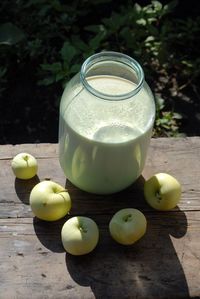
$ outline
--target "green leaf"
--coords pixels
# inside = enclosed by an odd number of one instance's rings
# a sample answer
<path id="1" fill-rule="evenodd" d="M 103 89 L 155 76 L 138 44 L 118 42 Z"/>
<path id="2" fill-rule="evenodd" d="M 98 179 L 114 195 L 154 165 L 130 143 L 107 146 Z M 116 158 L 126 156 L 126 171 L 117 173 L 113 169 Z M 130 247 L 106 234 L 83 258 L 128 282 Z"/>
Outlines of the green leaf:
<path id="1" fill-rule="evenodd" d="M 22 30 L 18 28 L 18 27 L 11 23 L 5 23 L 1 25 L 0 26 L 0 44 L 11 45 L 13 45 L 19 42 L 25 38 L 25 36 Z"/>
<path id="2" fill-rule="evenodd" d="M 57 82 L 64 79 L 66 76 L 64 72 L 59 72 L 61 73 L 57 73 L 55 79 L 56 83 Z"/>
<path id="3" fill-rule="evenodd" d="M 153 36 L 149 36 L 145 39 L 145 43 L 150 42 L 155 40 L 155 37 Z"/>
<path id="4" fill-rule="evenodd" d="M 140 5 L 137 3 L 135 3 L 134 6 L 134 10 L 139 14 L 140 13 L 142 9 Z"/>
<path id="5" fill-rule="evenodd" d="M 88 45 L 81 39 L 79 35 L 72 35 L 71 40 L 72 43 L 75 48 L 85 52 L 86 51 L 88 50 Z"/>
<path id="6" fill-rule="evenodd" d="M 181 63 L 190 68 L 194 67 L 192 66 L 194 65 L 190 62 L 185 60 L 182 60 Z"/>
<path id="7" fill-rule="evenodd" d="M 177 113 L 174 112 L 173 114 L 173 118 L 176 119 L 182 119 L 183 118 L 181 114 Z"/>
<path id="8" fill-rule="evenodd" d="M 149 17 L 151 18 L 148 18 L 148 23 L 150 24 L 157 21 L 157 18 L 153 17 Z"/>
<path id="9" fill-rule="evenodd" d="M 148 5 L 143 7 L 143 11 L 147 14 L 153 14 L 154 12 L 152 5 Z"/>
<path id="10" fill-rule="evenodd" d="M 62 66 L 60 62 L 56 62 L 52 64 L 42 64 L 40 65 L 42 69 L 42 70 L 47 71 L 49 71 L 53 73 L 56 73 L 62 70 Z"/>
<path id="11" fill-rule="evenodd" d="M 165 100 L 162 98 L 158 96 L 155 96 L 156 104 L 157 108 L 159 111 L 163 109 L 165 106 Z"/>
<path id="12" fill-rule="evenodd" d="M 96 36 L 89 41 L 89 46 L 93 48 L 91 49 L 97 50 L 100 45 L 100 44 L 103 39 L 105 35 L 103 32 L 99 32 Z"/>
<path id="13" fill-rule="evenodd" d="M 48 77 L 43 79 L 39 81 L 38 80 L 38 85 L 42 85 L 46 86 L 50 85 L 55 82 L 55 81 L 53 77 Z"/>
<path id="14" fill-rule="evenodd" d="M 173 11 L 174 9 L 178 4 L 178 0 L 174 0 L 168 3 L 169 4 L 164 5 L 163 10 L 165 13 L 169 13 Z"/>
<path id="15" fill-rule="evenodd" d="M 85 26 L 84 29 L 91 32 L 98 33 L 100 32 L 98 31 L 104 31 L 105 29 L 106 28 L 102 25 L 88 25 L 90 26 Z"/>
<path id="16" fill-rule="evenodd" d="M 77 55 L 78 52 L 76 48 L 67 41 L 66 41 L 63 46 L 61 50 L 61 55 L 63 60 L 68 62 L 69 63 L 71 62 L 73 58 Z"/>
<path id="17" fill-rule="evenodd" d="M 120 13 L 113 12 L 111 16 L 109 18 L 105 18 L 102 20 L 104 25 L 105 25 L 105 32 L 110 30 L 111 32 L 116 33 L 120 28 L 126 24 L 126 21 L 128 17 L 129 16 L 125 14 L 123 15 Z"/>
<path id="18" fill-rule="evenodd" d="M 152 3 L 156 11 L 161 11 L 162 9 L 162 4 L 158 1 L 152 1 Z"/>
<path id="19" fill-rule="evenodd" d="M 142 25 L 145 26 L 147 22 L 146 21 L 144 18 L 139 18 L 141 19 L 136 20 L 136 22 L 138 25 Z"/>
<path id="20" fill-rule="evenodd" d="M 81 67 L 81 64 L 73 64 L 71 68 L 70 69 L 70 73 L 74 74 L 75 73 L 79 72 Z"/>
<path id="21" fill-rule="evenodd" d="M 160 124 L 164 125 L 168 123 L 168 119 L 167 118 L 163 118 L 161 119 L 160 120 Z"/>
<path id="22" fill-rule="evenodd" d="M 51 67 L 51 71 L 55 73 L 56 73 L 62 70 L 62 64 L 60 62 L 56 62 L 52 64 Z"/>

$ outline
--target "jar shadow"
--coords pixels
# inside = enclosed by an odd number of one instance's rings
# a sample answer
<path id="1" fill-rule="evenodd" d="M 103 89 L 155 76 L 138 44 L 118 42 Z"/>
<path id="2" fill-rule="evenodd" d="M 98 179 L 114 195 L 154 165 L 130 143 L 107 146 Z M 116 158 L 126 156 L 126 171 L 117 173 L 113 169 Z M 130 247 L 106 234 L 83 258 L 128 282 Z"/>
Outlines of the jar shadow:
<path id="1" fill-rule="evenodd" d="M 108 195 L 101 195 L 93 194 L 83 191 L 76 187 L 68 180 L 66 180 L 65 188 L 67 189 L 71 197 L 72 203 L 72 207 L 69 215 L 82 215 L 89 214 L 93 215 L 112 214 L 116 212 L 120 209 L 128 207 L 132 207 L 140 209 L 149 209 L 143 198 L 143 188 L 145 180 L 143 176 L 141 175 L 136 182 L 126 189 L 117 193 Z"/>
<path id="2" fill-rule="evenodd" d="M 92 195 L 88 198 L 84 192 L 77 190 L 76 198 L 82 198 L 75 202 L 74 213 L 81 212 L 82 207 L 80 201 L 86 200 L 89 204 L 85 201 L 83 206 L 88 206 L 82 212 L 95 220 L 100 230 L 100 240 L 95 250 L 89 254 L 84 256 L 72 256 L 66 252 L 66 264 L 67 270 L 74 282 L 74 291 L 81 292 L 82 287 L 90 287 L 87 294 L 88 298 L 93 296 L 97 299 L 104 298 L 169 298 L 174 299 L 179 297 L 184 298 L 189 298 L 189 291 L 184 271 L 173 244 L 171 238 L 181 238 L 186 234 L 187 228 L 187 220 L 184 212 L 177 208 L 173 211 L 163 213 L 154 210 L 148 207 L 144 200 L 143 191 L 144 178 L 140 177 L 138 181 L 126 191 L 124 191 L 106 198 Z M 148 225 L 146 233 L 144 237 L 134 244 L 130 246 L 124 246 L 116 243 L 109 234 L 108 228 L 109 222 L 114 212 L 124 207 L 132 207 L 139 208 L 146 216 Z M 68 184 L 69 188 L 76 188 Z"/>

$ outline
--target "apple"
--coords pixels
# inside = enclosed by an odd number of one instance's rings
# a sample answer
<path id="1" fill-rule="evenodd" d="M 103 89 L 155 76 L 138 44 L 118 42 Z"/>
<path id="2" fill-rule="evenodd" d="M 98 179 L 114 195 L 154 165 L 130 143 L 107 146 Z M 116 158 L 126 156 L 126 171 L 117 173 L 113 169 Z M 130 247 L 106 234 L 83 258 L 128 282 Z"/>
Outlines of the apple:
<path id="1" fill-rule="evenodd" d="M 172 176 L 166 173 L 158 173 L 153 176 L 146 181 L 144 185 L 144 195 L 147 202 L 151 207 L 157 210 L 163 211 L 167 211 L 173 209 L 177 204 L 180 200 L 181 196 L 181 186 L 179 182 Z"/>
<path id="2" fill-rule="evenodd" d="M 40 182 L 36 185 L 35 185 L 30 194 L 30 204 L 32 211 L 34 214 L 36 216 L 40 219 L 48 221 L 53 221 L 61 219 L 63 217 L 70 211 L 71 207 L 71 201 L 70 196 L 66 189 L 60 185 L 52 181 L 46 181 L 48 180 Z"/>
<path id="3" fill-rule="evenodd" d="M 37 161 L 31 154 L 25 153 L 19 153 L 12 159 L 11 166 L 14 173 L 17 178 L 22 179 L 30 179 L 36 175 L 37 173 L 38 168 Z"/>
<path id="4" fill-rule="evenodd" d="M 116 212 L 113 216 L 110 221 L 109 226 L 109 230 L 111 235 L 114 240 L 121 244 L 125 245 L 129 245 L 133 244 L 138 240 L 144 235 L 146 231 L 147 223 L 146 218 L 142 212 L 136 209 L 132 208 L 127 208 L 119 210 L 117 213 Z"/>
<path id="5" fill-rule="evenodd" d="M 90 218 L 83 216 L 75 216 L 66 221 L 62 228 L 61 233 L 61 237 L 63 246 L 67 252 L 73 255 L 83 255 L 87 254 L 93 250 L 96 246 L 98 242 L 99 238 L 99 230 L 97 224 Z"/>

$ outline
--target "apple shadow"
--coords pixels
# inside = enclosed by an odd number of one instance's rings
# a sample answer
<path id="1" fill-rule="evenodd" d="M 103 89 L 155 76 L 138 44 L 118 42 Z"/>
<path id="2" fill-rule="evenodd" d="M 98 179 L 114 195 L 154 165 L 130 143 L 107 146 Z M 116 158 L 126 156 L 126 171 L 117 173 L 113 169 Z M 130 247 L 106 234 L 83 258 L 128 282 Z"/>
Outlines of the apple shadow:
<path id="1" fill-rule="evenodd" d="M 16 178 L 15 179 L 15 190 L 18 197 L 24 204 L 29 205 L 29 199 L 30 193 L 32 189 L 36 184 L 40 182 L 40 180 L 38 176 L 37 175 L 32 178 L 28 180 L 24 180 Z"/>
<path id="2" fill-rule="evenodd" d="M 35 233 L 38 239 L 44 247 L 53 252 L 55 252 L 60 253 L 65 251 L 62 245 L 61 236 L 61 231 L 62 227 L 66 220 L 66 218 L 63 218 L 57 221 L 51 221 L 53 222 L 45 221 L 41 220 L 34 216 L 33 221 L 33 225 Z"/>
<path id="3" fill-rule="evenodd" d="M 33 217 L 33 225 L 35 233 L 37 237 L 43 246 L 50 250 L 54 252 L 64 252 L 64 248 L 62 247 L 61 236 L 61 229 L 63 225 L 66 220 L 66 217 L 62 219 L 57 221 L 49 222 L 41 220 L 36 217 Z M 15 181 L 15 187 L 16 193 L 18 197 L 24 204 L 29 205 L 29 201 L 30 193 L 34 186 L 40 182 L 39 178 L 40 177 L 36 176 L 31 179 L 27 180 L 23 180 L 16 178 Z"/>
<path id="4" fill-rule="evenodd" d="M 121 192 L 115 194 L 115 197 L 111 196 L 100 195 L 96 195 L 85 192 L 75 187 L 68 181 L 66 181 L 66 188 L 70 195 L 72 202 L 72 208 L 70 214 L 61 219 L 57 221 L 50 222 L 41 220 L 36 217 L 33 218 L 33 225 L 35 233 L 37 237 L 43 246 L 50 250 L 54 252 L 63 252 L 65 251 L 62 245 L 61 236 L 61 231 L 62 227 L 68 218 L 75 215 L 82 215 L 91 214 L 95 209 L 97 210 L 96 215 L 105 213 L 110 212 L 106 204 L 108 201 L 113 202 L 113 206 L 118 200 L 118 205 L 122 204 L 121 199 Z M 139 186 L 143 186 L 144 180 L 141 176 L 135 184 L 137 191 L 139 188 Z"/>
<path id="5" fill-rule="evenodd" d="M 187 220 L 184 212 L 177 207 L 175 210 L 168 212 L 159 212 L 152 209 L 145 203 L 143 196 L 143 190 L 144 178 L 140 177 L 138 181 L 126 190 L 118 193 L 109 198 L 109 196 L 98 197 L 90 195 L 87 201 L 87 208 L 82 212 L 95 220 L 100 230 L 100 239 L 98 244 L 94 251 L 84 256 L 72 256 L 66 252 L 66 266 L 69 273 L 75 284 L 74 291 L 81 292 L 82 287 L 90 287 L 91 293 L 85 296 L 98 299 L 105 298 L 147 298 L 151 299 L 168 298 L 172 299 L 185 298 L 189 298 L 189 291 L 184 271 L 173 244 L 171 238 L 181 238 L 187 233 Z M 146 233 L 144 237 L 134 244 L 130 246 L 125 246 L 118 244 L 110 237 L 108 229 L 109 222 L 114 212 L 124 207 L 132 207 L 139 208 L 146 216 L 148 225 Z M 86 199 L 87 194 L 77 189 L 73 191 L 75 203 L 74 212 L 80 213 L 82 207 L 81 200 Z M 74 187 L 67 183 L 69 190 Z M 76 197 L 80 199 L 76 201 Z"/>

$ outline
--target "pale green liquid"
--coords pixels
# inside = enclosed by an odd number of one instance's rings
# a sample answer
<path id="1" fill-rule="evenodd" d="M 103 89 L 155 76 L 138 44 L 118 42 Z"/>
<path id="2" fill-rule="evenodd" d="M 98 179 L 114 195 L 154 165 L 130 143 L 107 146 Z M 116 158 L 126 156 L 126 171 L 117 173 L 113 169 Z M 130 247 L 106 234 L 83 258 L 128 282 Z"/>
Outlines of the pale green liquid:
<path id="1" fill-rule="evenodd" d="M 105 100 L 100 99 L 98 104 L 94 101 L 93 96 L 84 91 L 77 96 L 72 105 L 67 108 L 60 120 L 60 163 L 68 179 L 79 188 L 86 191 L 94 193 L 107 194 L 119 191 L 131 185 L 138 177 L 141 173 L 144 166 L 147 150 L 150 139 L 152 126 L 148 124 L 152 120 L 154 113 L 154 106 L 149 99 L 147 93 L 143 89 L 133 106 L 132 99 L 115 103 L 111 101 L 102 102 Z M 129 81 L 115 77 L 101 76 L 96 77 L 91 77 L 89 83 L 96 89 L 105 93 L 114 94 L 122 94 L 128 92 L 134 88 L 134 84 Z M 128 110 L 133 109 L 132 113 L 127 113 L 127 101 L 130 101 Z M 93 117 L 93 109 L 98 109 L 97 116 Z M 114 112 L 115 117 L 110 111 Z M 98 106 L 102 104 L 102 108 Z"/>

